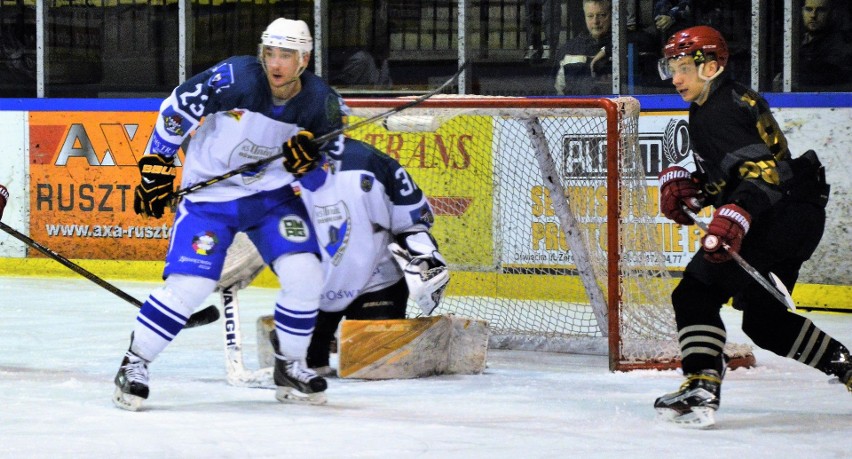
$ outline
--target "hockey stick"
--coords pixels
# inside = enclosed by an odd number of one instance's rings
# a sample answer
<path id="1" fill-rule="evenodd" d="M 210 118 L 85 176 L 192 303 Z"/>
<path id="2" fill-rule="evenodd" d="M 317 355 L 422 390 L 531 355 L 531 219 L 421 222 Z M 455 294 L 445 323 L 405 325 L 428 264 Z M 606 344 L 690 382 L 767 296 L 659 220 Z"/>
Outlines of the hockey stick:
<path id="1" fill-rule="evenodd" d="M 142 308 L 142 304 L 139 300 L 87 270 L 52 250 L 44 246 L 0 221 L 0 229 L 1 229 L 22 242 L 65 266 L 138 308 Z M 188 319 L 185 325 L 186 328 L 191 328 L 215 322 L 219 317 L 219 312 L 215 305 L 211 305 L 191 315 Z"/>
<path id="2" fill-rule="evenodd" d="M 252 372 L 247 370 L 244 365 L 242 349 L 241 326 L 238 300 L 237 295 L 238 289 L 235 285 L 219 289 L 225 318 L 224 325 L 225 360 L 227 376 L 227 383 L 233 386 L 240 387 L 263 388 L 275 388 L 272 375 L 272 367 L 265 368 Z"/>
<path id="3" fill-rule="evenodd" d="M 773 282 L 771 283 L 756 269 L 747 262 L 739 253 L 730 250 L 730 246 L 723 241 L 722 246 L 741 267 L 770 294 L 792 311 L 796 311 L 795 303 L 786 287 L 774 273 L 768 273 Z M 683 205 L 683 209 L 687 215 L 691 217 L 698 227 L 706 233 L 708 229 L 707 225 L 698 219 L 698 217 L 692 210 Z"/>
<path id="4" fill-rule="evenodd" d="M 429 98 L 441 92 L 455 81 L 467 66 L 467 62 L 462 64 L 454 75 L 440 86 L 406 103 L 374 116 L 343 127 L 314 139 L 313 142 L 317 145 L 321 145 L 330 140 L 335 138 L 344 133 L 385 118 L 419 104 Z M 194 192 L 214 184 L 228 179 L 244 172 L 253 171 L 267 164 L 283 158 L 286 154 L 281 153 L 253 162 L 245 164 L 231 171 L 221 175 L 213 177 L 207 180 L 176 191 L 174 195 L 177 198 Z"/>

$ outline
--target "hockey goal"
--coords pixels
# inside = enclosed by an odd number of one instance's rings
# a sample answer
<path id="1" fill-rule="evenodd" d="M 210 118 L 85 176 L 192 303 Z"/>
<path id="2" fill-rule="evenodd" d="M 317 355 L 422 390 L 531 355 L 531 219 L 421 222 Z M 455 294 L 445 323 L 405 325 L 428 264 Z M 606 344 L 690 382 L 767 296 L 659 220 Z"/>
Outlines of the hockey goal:
<path id="1" fill-rule="evenodd" d="M 657 187 L 646 166 L 638 139 L 639 102 L 633 98 L 596 99 L 436 96 L 384 120 L 383 124 L 369 124 L 349 132 L 351 136 L 365 141 L 398 159 L 428 196 L 437 217 L 433 233 L 450 265 L 452 277 L 446 297 L 436 312 L 487 320 L 491 333 L 489 348 L 608 354 L 611 371 L 678 366 L 679 352 L 670 295 L 673 284 L 658 237 Z M 372 117 L 408 102 L 403 99 L 347 99 L 354 121 Z M 747 346 L 729 346 L 725 353 L 748 365 L 752 356 Z M 410 306 L 409 316 L 416 316 L 420 309 Z"/>

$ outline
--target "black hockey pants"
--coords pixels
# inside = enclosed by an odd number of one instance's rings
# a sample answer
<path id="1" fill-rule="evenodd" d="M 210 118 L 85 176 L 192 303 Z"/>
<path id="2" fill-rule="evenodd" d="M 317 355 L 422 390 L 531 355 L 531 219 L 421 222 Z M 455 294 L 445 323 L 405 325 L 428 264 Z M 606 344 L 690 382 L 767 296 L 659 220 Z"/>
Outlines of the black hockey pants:
<path id="1" fill-rule="evenodd" d="M 733 307 L 743 311 L 742 329 L 756 345 L 780 355 L 797 357 L 794 349 L 804 333 L 813 334 L 818 339 L 831 339 L 826 334 L 807 330 L 815 328 L 808 320 L 790 311 L 754 280 L 733 260 L 722 263 L 712 263 L 704 259 L 702 248 L 694 256 L 685 270 L 684 277 L 672 294 L 678 331 L 686 329 L 697 336 L 688 339 L 705 343 L 698 352 L 685 353 L 682 365 L 686 374 L 717 366 L 719 349 L 713 344 L 724 340 L 724 327 L 720 315 L 721 306 L 733 298 Z M 776 273 L 791 293 L 797 280 L 801 264 L 810 258 L 822 237 L 825 221 L 824 207 L 809 202 L 784 200 L 754 220 L 744 240 L 740 253 L 747 262 L 765 275 L 769 272 Z M 681 347 L 684 348 L 684 333 L 681 333 Z"/>

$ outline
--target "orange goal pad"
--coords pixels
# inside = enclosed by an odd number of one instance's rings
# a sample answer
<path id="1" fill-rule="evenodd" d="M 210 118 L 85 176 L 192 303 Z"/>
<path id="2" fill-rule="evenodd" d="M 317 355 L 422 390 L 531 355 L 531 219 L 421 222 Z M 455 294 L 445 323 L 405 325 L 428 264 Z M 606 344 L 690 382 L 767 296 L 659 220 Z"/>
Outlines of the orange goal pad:
<path id="1" fill-rule="evenodd" d="M 446 374 L 479 374 L 485 370 L 488 341 L 488 326 L 486 321 L 447 315 L 407 319 L 381 320 L 343 320 L 340 329 L 338 375 L 342 378 L 373 379 L 407 379 Z"/>

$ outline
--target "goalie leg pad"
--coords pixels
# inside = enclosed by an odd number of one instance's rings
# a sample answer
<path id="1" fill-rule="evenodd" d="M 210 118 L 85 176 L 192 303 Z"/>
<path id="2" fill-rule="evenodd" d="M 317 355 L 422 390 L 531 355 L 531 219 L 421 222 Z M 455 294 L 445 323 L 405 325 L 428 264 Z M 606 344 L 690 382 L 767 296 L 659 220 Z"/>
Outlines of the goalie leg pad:
<path id="1" fill-rule="evenodd" d="M 227 251 L 222 273 L 217 284 L 217 289 L 232 287 L 236 290 L 243 289 L 249 286 L 254 279 L 263 271 L 266 266 L 260 254 L 253 243 L 245 233 L 239 232 L 235 236 L 233 241 Z"/>
<path id="2" fill-rule="evenodd" d="M 338 375 L 342 378 L 377 379 L 405 379 L 444 374 L 480 374 L 485 368 L 488 337 L 488 329 L 485 321 L 448 316 L 437 316 L 409 319 L 360 321 L 356 320 L 344 320 L 341 325 Z"/>

